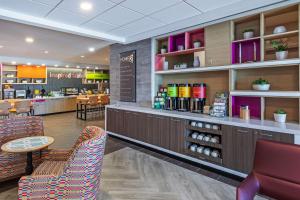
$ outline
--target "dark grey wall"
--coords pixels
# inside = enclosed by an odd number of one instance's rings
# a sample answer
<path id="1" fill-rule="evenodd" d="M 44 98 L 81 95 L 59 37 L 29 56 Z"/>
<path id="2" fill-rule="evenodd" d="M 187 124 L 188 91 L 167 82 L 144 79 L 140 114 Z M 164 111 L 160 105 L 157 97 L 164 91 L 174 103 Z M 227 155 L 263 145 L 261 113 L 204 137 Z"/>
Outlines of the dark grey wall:
<path id="1" fill-rule="evenodd" d="M 151 39 L 148 39 L 124 45 L 120 44 L 115 44 L 111 45 L 110 58 L 110 82 L 111 98 L 111 102 L 114 103 L 119 102 L 120 98 L 120 53 L 133 50 L 136 50 L 136 103 L 128 103 L 131 104 L 137 104 L 143 106 L 151 106 Z"/>

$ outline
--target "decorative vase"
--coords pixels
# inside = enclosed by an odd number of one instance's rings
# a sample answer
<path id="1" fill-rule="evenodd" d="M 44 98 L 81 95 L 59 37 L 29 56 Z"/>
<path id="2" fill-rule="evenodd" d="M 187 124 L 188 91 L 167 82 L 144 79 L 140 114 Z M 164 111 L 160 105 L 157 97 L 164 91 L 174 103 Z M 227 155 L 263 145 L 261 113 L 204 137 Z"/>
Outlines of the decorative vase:
<path id="1" fill-rule="evenodd" d="M 254 34 L 254 32 L 252 31 L 248 31 L 250 32 L 245 32 L 243 33 L 244 39 L 248 39 L 253 38 Z"/>
<path id="2" fill-rule="evenodd" d="M 184 50 L 184 46 L 182 45 L 178 45 L 177 47 L 178 51 L 180 51 Z"/>
<path id="3" fill-rule="evenodd" d="M 275 29 L 273 30 L 273 34 L 277 34 L 286 32 L 287 30 L 285 26 L 279 26 L 275 27 Z"/>
<path id="4" fill-rule="evenodd" d="M 163 54 L 167 52 L 167 50 L 165 49 L 161 49 L 161 54 Z"/>
<path id="5" fill-rule="evenodd" d="M 280 51 L 276 52 L 276 59 L 278 60 L 282 60 L 287 59 L 288 55 L 288 51 Z"/>
<path id="6" fill-rule="evenodd" d="M 195 42 L 193 44 L 194 49 L 195 48 L 200 48 L 201 44 L 201 42 L 199 41 Z"/>
<path id="7" fill-rule="evenodd" d="M 169 61 L 165 61 L 163 65 L 163 70 L 168 70 L 169 69 L 168 62 Z"/>
<path id="8" fill-rule="evenodd" d="M 195 56 L 197 57 L 194 57 L 193 67 L 200 67 L 200 61 L 199 56 Z"/>
<path id="9" fill-rule="evenodd" d="M 286 122 L 286 118 L 287 114 L 278 114 L 274 113 L 274 117 L 275 121 L 281 123 L 285 123 Z"/>
<path id="10" fill-rule="evenodd" d="M 252 86 L 254 90 L 263 91 L 268 91 L 270 88 L 270 84 L 253 84 Z"/>

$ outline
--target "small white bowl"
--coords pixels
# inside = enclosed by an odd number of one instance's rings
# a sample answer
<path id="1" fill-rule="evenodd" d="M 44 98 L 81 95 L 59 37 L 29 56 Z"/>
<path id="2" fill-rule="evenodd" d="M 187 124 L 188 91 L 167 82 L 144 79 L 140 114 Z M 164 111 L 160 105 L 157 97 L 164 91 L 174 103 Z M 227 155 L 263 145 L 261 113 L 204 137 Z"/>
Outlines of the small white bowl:
<path id="1" fill-rule="evenodd" d="M 275 27 L 275 29 L 273 30 L 273 34 L 277 34 L 286 32 L 287 30 L 285 26 L 279 26 Z"/>
<path id="2" fill-rule="evenodd" d="M 263 91 L 268 91 L 270 88 L 270 84 L 262 84 L 264 85 L 258 84 L 253 84 L 252 86 L 254 90 Z"/>

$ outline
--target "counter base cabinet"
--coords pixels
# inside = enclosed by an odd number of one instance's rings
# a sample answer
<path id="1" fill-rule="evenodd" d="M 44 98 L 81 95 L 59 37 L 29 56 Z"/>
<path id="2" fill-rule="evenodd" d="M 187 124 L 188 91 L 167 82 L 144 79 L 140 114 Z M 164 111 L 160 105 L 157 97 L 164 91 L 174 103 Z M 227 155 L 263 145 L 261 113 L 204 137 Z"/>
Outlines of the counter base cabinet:
<path id="1" fill-rule="evenodd" d="M 188 124 L 188 120 L 151 114 L 107 108 L 107 131 L 122 135 L 136 140 L 162 148 L 167 150 L 197 158 L 204 161 L 214 163 L 233 170 L 247 174 L 252 171 L 256 141 L 260 139 L 264 139 L 289 143 L 294 143 L 294 135 L 281 133 L 259 130 L 232 126 L 226 125 L 222 125 L 221 131 L 217 131 L 210 129 L 202 129 L 196 128 L 197 131 L 204 132 L 221 136 L 221 144 L 212 147 L 216 148 L 221 148 L 222 159 L 213 158 L 200 154 L 189 151 L 185 147 L 186 140 L 185 136 L 190 135 L 191 128 Z M 211 148 L 213 144 L 210 145 Z"/>
<path id="2" fill-rule="evenodd" d="M 153 115 L 144 113 L 125 111 L 112 109 L 107 109 L 107 130 L 134 139 L 150 144 L 169 150 L 171 150 L 180 153 L 184 153 L 184 142 L 185 124 L 185 120 L 174 118 L 165 117 L 157 115 Z"/>
<path id="3" fill-rule="evenodd" d="M 277 141 L 288 143 L 294 143 L 294 136 L 289 134 L 285 134 L 266 131 L 253 129 L 244 128 L 231 126 L 225 126 L 225 133 L 223 138 L 224 146 L 223 154 L 224 166 L 231 169 L 248 174 L 252 171 L 255 152 L 256 141 L 260 139 L 268 140 Z"/>
<path id="4" fill-rule="evenodd" d="M 72 111 L 76 111 L 76 97 L 72 98 L 66 97 L 68 98 L 60 98 L 54 99 L 48 98 L 50 99 L 44 99 L 43 101 L 34 103 L 34 107 L 35 115 L 41 115 L 57 113 L 68 112 Z"/>

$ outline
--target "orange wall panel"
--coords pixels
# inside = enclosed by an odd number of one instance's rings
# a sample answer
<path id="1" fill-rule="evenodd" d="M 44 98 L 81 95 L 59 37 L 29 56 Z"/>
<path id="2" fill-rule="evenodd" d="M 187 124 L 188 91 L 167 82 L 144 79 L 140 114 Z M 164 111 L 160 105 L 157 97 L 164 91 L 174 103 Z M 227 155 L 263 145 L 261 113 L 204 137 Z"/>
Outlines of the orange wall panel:
<path id="1" fill-rule="evenodd" d="M 19 65 L 21 66 L 17 66 L 17 77 L 20 78 L 46 78 L 47 76 L 46 66 L 27 66 Z"/>

